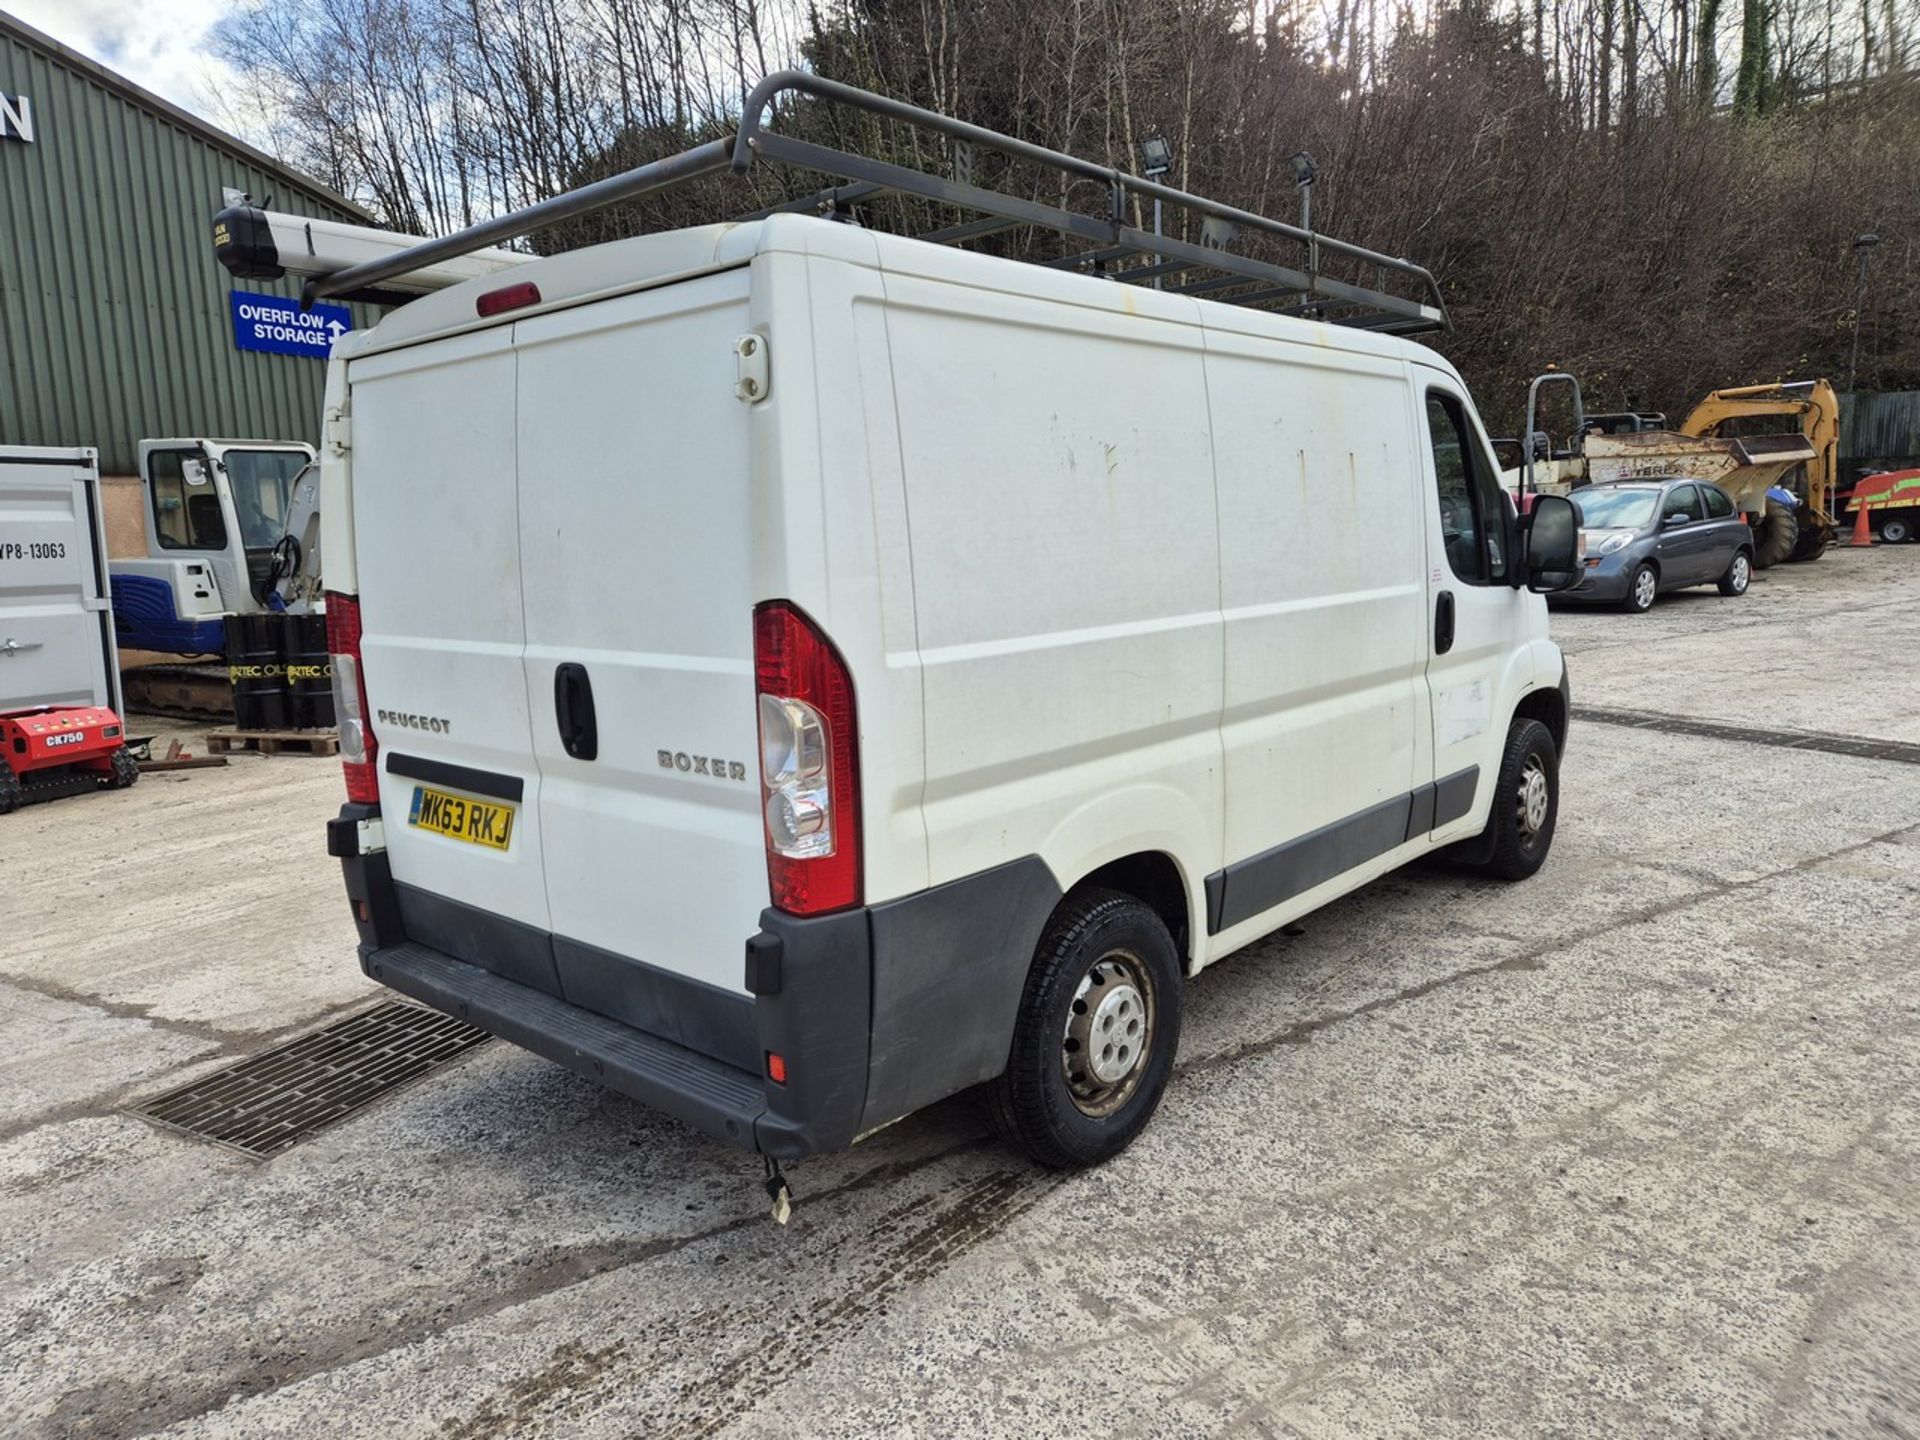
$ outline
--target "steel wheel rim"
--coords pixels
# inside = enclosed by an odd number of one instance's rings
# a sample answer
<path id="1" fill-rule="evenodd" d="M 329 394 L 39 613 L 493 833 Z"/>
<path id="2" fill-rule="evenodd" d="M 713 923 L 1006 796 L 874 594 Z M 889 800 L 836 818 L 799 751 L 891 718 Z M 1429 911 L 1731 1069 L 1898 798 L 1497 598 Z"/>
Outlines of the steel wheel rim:
<path id="1" fill-rule="evenodd" d="M 1545 827 L 1551 800 L 1550 786 L 1542 758 L 1536 754 L 1530 754 L 1523 765 L 1516 794 L 1516 815 L 1519 832 L 1523 840 L 1530 843 L 1536 839 Z"/>
<path id="2" fill-rule="evenodd" d="M 1635 603 L 1641 609 L 1649 608 L 1655 599 L 1657 581 L 1650 570 L 1644 570 L 1635 578 Z"/>
<path id="3" fill-rule="evenodd" d="M 1075 1108 L 1093 1119 L 1114 1114 L 1134 1094 L 1147 1067 L 1155 1031 L 1154 984 L 1143 960 L 1130 951 L 1115 949 L 1093 962 L 1082 977 L 1069 1007 L 1061 1047 L 1062 1075 Z"/>
<path id="4" fill-rule="evenodd" d="M 1744 591 L 1749 582 L 1750 566 L 1746 556 L 1742 555 L 1737 555 L 1734 562 L 1733 583 L 1736 591 Z"/>

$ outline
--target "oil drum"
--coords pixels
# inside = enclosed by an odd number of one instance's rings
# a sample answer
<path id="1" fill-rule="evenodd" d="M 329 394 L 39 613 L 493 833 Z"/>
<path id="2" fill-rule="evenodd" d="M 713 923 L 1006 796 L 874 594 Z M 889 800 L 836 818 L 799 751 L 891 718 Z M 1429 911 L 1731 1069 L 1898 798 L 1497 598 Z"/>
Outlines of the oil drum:
<path id="1" fill-rule="evenodd" d="M 236 728 L 243 731 L 287 728 L 289 720 L 289 700 L 278 614 L 229 615 L 225 621 L 229 681 L 231 685 Z"/>
<path id="2" fill-rule="evenodd" d="M 290 717 L 295 728 L 332 728 L 335 722 L 332 688 L 332 670 L 324 614 L 282 615 Z"/>

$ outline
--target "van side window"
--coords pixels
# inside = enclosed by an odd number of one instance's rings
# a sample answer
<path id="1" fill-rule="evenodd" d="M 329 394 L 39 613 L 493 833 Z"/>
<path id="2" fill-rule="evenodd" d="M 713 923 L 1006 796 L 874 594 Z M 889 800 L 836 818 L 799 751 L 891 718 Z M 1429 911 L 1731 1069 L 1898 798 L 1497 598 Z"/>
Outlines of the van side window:
<path id="1" fill-rule="evenodd" d="M 156 533 L 163 548 L 207 550 L 224 550 L 228 540 L 217 489 L 210 478 L 198 485 L 188 484 L 183 461 L 190 459 L 201 467 L 207 462 L 190 452 L 160 451 L 152 453 L 148 463 Z"/>
<path id="2" fill-rule="evenodd" d="M 1457 398 L 1432 390 L 1427 397 L 1427 421 L 1434 462 L 1443 535 L 1450 566 L 1457 578 L 1472 584 L 1486 584 L 1505 579 L 1506 567 L 1502 546 L 1504 510 L 1495 477 Z"/>

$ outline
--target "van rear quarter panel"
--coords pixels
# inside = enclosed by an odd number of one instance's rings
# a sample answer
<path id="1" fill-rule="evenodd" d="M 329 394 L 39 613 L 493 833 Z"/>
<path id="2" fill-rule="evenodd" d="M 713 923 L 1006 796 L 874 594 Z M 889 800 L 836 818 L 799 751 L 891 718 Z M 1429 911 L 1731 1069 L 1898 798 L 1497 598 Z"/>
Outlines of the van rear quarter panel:
<path id="1" fill-rule="evenodd" d="M 882 283 L 870 232 L 784 216 L 765 221 L 769 247 L 753 262 L 755 321 L 772 337 L 770 398 L 752 408 L 757 571 L 762 599 L 789 598 L 823 626 L 853 673 L 860 738 L 863 899 L 872 904 L 923 890 L 929 883 L 921 802 L 924 773 L 923 703 L 909 538 Z"/>
<path id="2" fill-rule="evenodd" d="M 1008 293 L 995 262 L 914 248 L 912 274 L 888 265 L 887 322 L 904 478 L 925 705 L 925 820 L 930 881 L 937 885 L 1037 853 L 1065 887 L 1109 859 L 1140 850 L 1166 851 L 1180 867 L 1197 918 L 1204 875 L 1219 863 L 1221 654 L 1217 527 L 1201 332 L 1192 302 L 1062 281 L 1050 296 L 1023 270 L 1024 293 Z"/>

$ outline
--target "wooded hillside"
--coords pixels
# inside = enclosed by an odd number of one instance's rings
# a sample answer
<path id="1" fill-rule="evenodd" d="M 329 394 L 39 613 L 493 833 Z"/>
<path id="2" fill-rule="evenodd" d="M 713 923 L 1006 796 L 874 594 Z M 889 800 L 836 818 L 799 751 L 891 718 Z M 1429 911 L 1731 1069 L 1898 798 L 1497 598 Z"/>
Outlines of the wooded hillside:
<path id="1" fill-rule="evenodd" d="M 1338 0 L 1309 5 L 1217 0 L 884 0 L 804 6 L 757 0 L 263 0 L 220 32 L 247 91 L 225 98 L 233 121 L 290 161 L 367 203 L 396 228 L 435 234 L 730 130 L 744 91 L 766 71 L 794 63 L 1019 136 L 1137 171 L 1140 140 L 1163 136 L 1173 151 L 1168 183 L 1286 219 L 1298 213 L 1290 155 L 1316 157 L 1315 228 L 1425 265 L 1441 280 L 1457 329 L 1429 340 L 1463 368 L 1493 429 L 1515 431 L 1526 379 L 1551 363 L 1581 374 L 1593 409 L 1661 409 L 1677 416 L 1713 386 L 1826 374 L 1844 386 L 1854 332 L 1858 235 L 1875 233 L 1858 346 L 1861 389 L 1919 388 L 1920 97 L 1912 0 L 1524 0 L 1425 7 Z M 741 197 L 708 189 L 547 237 L 547 247 L 738 213 Z M 891 131 L 868 138 L 939 170 L 953 158 Z M 1042 241 L 1015 233 L 979 243 L 1014 251 Z"/>

